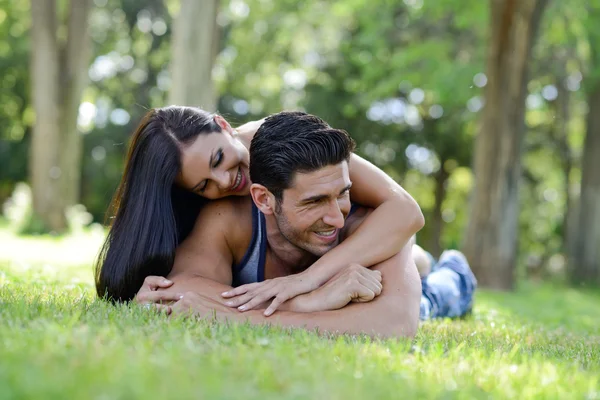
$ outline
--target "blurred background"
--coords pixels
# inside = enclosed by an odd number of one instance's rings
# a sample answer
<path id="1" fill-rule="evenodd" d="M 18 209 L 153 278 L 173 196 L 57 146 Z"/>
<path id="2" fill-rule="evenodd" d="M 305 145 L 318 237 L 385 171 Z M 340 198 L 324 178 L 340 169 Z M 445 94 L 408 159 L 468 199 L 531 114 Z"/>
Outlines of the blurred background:
<path id="1" fill-rule="evenodd" d="M 417 241 L 436 256 L 445 248 L 460 248 L 466 253 L 483 287 L 511 290 L 520 280 L 541 280 L 600 285 L 600 1 L 596 0 L 393 0 L 0 0 L 0 204 L 4 204 L 1 229 L 22 235 L 75 233 L 99 227 L 121 176 L 129 138 L 146 110 L 170 104 L 193 105 L 222 114 L 234 126 L 283 110 L 301 110 L 321 116 L 334 127 L 346 129 L 357 142 L 359 153 L 386 171 L 418 200 L 427 222 Z"/>

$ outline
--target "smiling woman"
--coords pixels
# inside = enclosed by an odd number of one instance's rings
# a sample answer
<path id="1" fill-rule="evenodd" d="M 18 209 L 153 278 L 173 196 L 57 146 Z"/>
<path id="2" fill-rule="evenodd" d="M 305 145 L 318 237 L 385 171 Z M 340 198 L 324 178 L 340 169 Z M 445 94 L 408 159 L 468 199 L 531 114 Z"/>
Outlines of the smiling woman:
<path id="1" fill-rule="evenodd" d="M 222 133 L 211 133 L 199 136 L 193 143 L 182 150 L 181 172 L 177 178 L 176 183 L 190 191 L 198 194 L 208 199 L 216 199 L 231 195 L 247 195 L 249 191 L 248 177 L 249 159 L 248 152 L 241 141 L 237 139 L 229 124 L 221 116 L 215 116 L 215 121 L 222 129 Z"/>
<path id="2" fill-rule="evenodd" d="M 196 108 L 172 106 L 149 111 L 139 125 L 132 138 L 122 179 L 109 209 L 110 229 L 96 264 L 96 287 L 99 296 L 121 301 L 131 300 L 142 284 L 145 277 L 152 274 L 167 275 L 173 263 L 176 247 L 180 240 L 188 234 L 203 203 L 203 198 L 185 190 L 175 183 L 186 181 L 182 177 L 182 158 L 187 161 L 185 169 L 192 178 L 199 179 L 193 173 L 195 163 L 189 161 L 195 158 L 203 159 L 201 151 L 193 152 L 203 144 L 217 146 L 230 134 L 222 131 L 223 120 Z M 204 180 L 213 169 L 198 161 L 198 169 Z M 199 136 L 206 140 L 195 141 Z M 237 160 L 230 153 L 231 160 Z M 212 168 L 217 165 L 213 160 Z"/>

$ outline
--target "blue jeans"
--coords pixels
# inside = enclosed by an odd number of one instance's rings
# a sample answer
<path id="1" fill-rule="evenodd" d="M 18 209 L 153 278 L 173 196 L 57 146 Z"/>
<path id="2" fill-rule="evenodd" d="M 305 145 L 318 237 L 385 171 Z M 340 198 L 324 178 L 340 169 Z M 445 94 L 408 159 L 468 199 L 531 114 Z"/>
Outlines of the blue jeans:
<path id="1" fill-rule="evenodd" d="M 477 281 L 471 270 L 467 261 L 463 254 L 456 250 L 448 250 L 441 254 L 439 261 L 432 266 L 432 272 L 422 280 L 422 292 L 420 310 L 420 319 L 425 320 L 436 318 L 442 318 L 446 317 L 450 318 L 463 316 L 471 310 L 473 302 L 473 294 L 477 286 Z"/>

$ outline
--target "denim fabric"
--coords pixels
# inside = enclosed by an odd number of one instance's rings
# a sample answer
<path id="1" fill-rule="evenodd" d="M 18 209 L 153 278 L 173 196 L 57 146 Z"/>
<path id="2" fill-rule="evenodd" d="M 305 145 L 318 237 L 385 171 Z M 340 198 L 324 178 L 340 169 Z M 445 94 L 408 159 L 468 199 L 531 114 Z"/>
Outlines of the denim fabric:
<path id="1" fill-rule="evenodd" d="M 473 294 L 477 286 L 477 281 L 471 270 L 467 261 L 463 254 L 456 250 L 447 250 L 441 255 L 437 264 L 432 267 L 432 272 L 422 280 L 422 292 L 420 314 L 421 320 L 449 317 L 450 318 L 463 316 L 471 310 L 473 301 Z"/>

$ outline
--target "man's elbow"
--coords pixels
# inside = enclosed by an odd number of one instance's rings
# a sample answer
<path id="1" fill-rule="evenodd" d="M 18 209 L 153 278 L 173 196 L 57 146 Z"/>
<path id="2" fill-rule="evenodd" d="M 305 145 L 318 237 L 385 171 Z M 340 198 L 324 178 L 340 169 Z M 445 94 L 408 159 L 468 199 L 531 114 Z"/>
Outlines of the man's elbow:
<path id="1" fill-rule="evenodd" d="M 392 323 L 391 331 L 392 337 L 407 338 L 413 339 L 418 331 L 419 321 L 419 313 L 417 309 L 416 313 L 411 313 L 412 315 L 408 316 L 404 313 L 395 319 Z"/>
<path id="2" fill-rule="evenodd" d="M 394 296 L 396 300 L 385 305 L 385 312 L 378 314 L 381 316 L 379 336 L 386 338 L 414 338 L 418 330 L 419 325 L 420 307 L 420 293 L 412 289 L 410 293 L 406 293 L 402 296 Z"/>
<path id="3" fill-rule="evenodd" d="M 396 304 L 394 311 L 390 313 L 388 322 L 389 324 L 388 336 L 395 337 L 414 338 L 418 330 L 419 325 L 420 303 L 420 295 L 418 300 L 412 299 L 403 303 Z"/>

